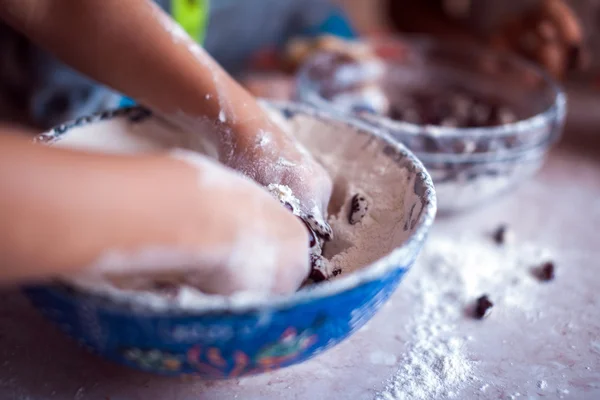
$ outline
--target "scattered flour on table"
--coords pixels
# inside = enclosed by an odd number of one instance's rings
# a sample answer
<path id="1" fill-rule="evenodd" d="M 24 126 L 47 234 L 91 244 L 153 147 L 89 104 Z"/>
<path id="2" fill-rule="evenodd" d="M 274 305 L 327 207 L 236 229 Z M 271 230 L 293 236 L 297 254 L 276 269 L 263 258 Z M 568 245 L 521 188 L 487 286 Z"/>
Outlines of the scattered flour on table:
<path id="1" fill-rule="evenodd" d="M 398 371 L 388 381 L 383 391 L 376 394 L 376 400 L 387 400 L 457 398 L 460 390 L 470 381 L 475 381 L 477 365 L 469 357 L 466 347 L 466 338 L 457 335 L 455 328 L 459 321 L 470 317 L 469 308 L 480 295 L 488 293 L 495 305 L 490 318 L 497 313 L 510 313 L 520 310 L 526 312 L 536 306 L 527 287 L 538 284 L 531 275 L 530 268 L 548 255 L 541 249 L 527 245 L 498 246 L 488 237 L 477 235 L 458 237 L 432 234 L 415 266 L 401 287 L 412 304 L 414 316 L 408 328 L 410 336 L 407 351 L 399 359 Z"/>

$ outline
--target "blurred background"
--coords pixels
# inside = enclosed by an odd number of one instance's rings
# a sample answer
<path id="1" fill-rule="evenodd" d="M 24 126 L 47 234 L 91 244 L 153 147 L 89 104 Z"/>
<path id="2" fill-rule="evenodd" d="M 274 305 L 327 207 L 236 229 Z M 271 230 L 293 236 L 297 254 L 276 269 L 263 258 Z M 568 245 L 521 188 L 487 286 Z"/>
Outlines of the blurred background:
<path id="1" fill-rule="evenodd" d="M 422 34 L 463 43 L 474 43 L 517 54 L 541 66 L 565 86 L 569 95 L 568 131 L 579 137 L 578 142 L 596 141 L 594 133 L 600 123 L 600 119 L 594 111 L 600 102 L 600 0 L 407 0 L 269 0 L 269 6 L 264 5 L 265 1 L 212 0 L 205 47 L 222 65 L 256 95 L 273 98 L 288 98 L 294 95 L 294 74 L 309 55 L 298 51 L 296 38 L 312 38 L 327 34 L 348 38 L 357 37 L 382 37 L 411 34 Z M 69 69 L 7 27 L 0 25 L 0 121 L 4 124 L 18 124 L 39 131 L 73 118 L 117 105 L 110 90 L 97 90 L 97 85 Z M 170 0 L 158 0 L 159 4 L 168 11 Z"/>

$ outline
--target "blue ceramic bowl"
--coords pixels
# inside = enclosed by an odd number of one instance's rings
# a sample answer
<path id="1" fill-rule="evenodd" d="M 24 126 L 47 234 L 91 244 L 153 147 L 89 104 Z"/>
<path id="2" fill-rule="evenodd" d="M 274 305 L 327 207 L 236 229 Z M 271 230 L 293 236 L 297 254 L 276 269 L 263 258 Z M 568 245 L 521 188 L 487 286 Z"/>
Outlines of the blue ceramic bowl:
<path id="1" fill-rule="evenodd" d="M 339 343 L 365 324 L 391 295 L 419 253 L 435 215 L 436 203 L 431 179 L 420 162 L 405 148 L 374 128 L 355 122 L 346 122 L 321 111 L 297 104 L 268 103 L 288 121 L 299 116 L 341 130 L 348 135 L 356 135 L 356 140 L 375 145 L 398 171 L 403 170 L 403 180 L 397 183 L 406 186 L 402 209 L 398 210 L 403 222 L 399 228 L 402 238 L 402 243 L 394 243 L 389 252 L 373 263 L 353 273 L 336 277 L 333 281 L 300 290 L 293 295 L 239 302 L 221 297 L 205 307 L 160 309 L 102 294 L 88 292 L 63 284 L 29 287 L 24 291 L 37 309 L 82 345 L 105 358 L 128 366 L 151 372 L 172 375 L 195 375 L 207 378 L 227 378 L 255 374 L 296 364 L 310 358 Z M 133 129 L 162 123 L 147 110 L 135 107 L 108 112 L 68 123 L 38 137 L 38 142 L 55 143 L 76 130 L 96 129 L 117 124 Z"/>

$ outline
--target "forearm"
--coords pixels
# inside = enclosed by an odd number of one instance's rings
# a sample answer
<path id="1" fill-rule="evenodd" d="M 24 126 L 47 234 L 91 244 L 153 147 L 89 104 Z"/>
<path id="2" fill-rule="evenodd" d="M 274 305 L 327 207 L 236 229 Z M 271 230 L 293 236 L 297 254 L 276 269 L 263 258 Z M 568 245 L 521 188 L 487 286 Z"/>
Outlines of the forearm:
<path id="1" fill-rule="evenodd" d="M 2 266 L 0 280 L 45 278 L 52 275 L 75 272 L 89 264 L 107 243 L 107 238 L 102 237 L 111 224 L 118 220 L 119 212 L 112 200 L 115 180 L 120 175 L 104 168 L 100 157 L 33 145 L 23 138 L 1 136 L 0 141 L 0 237 L 0 261 Z M 114 243 L 126 239 L 117 237 L 123 233 L 114 229 Z"/>
<path id="2" fill-rule="evenodd" d="M 205 116 L 235 129 L 248 125 L 261 126 L 265 121 L 251 122 L 256 119 L 264 119 L 264 115 L 252 97 L 220 68 L 204 51 L 186 36 L 161 10 L 148 0 L 86 0 L 57 2 L 53 0 L 0 0 L 0 15 L 10 24 L 72 66 L 95 79 L 108 85 L 167 115 L 184 115 L 193 118 Z"/>
<path id="3" fill-rule="evenodd" d="M 194 153 L 187 153 L 183 158 L 161 153 L 136 156 L 90 153 L 32 144 L 26 139 L 0 133 L 0 282 L 41 279 L 82 273 L 103 274 L 169 273 L 173 269 L 189 268 L 198 273 L 211 273 L 217 266 L 227 264 L 241 234 L 255 234 L 253 224 L 247 224 L 247 212 L 256 214 L 261 223 L 273 217 L 273 212 L 263 206 L 276 202 L 254 184 Z M 285 226 L 284 232 L 274 230 L 275 237 L 285 238 L 290 228 L 283 223 L 274 228 Z M 244 208 L 239 205 L 239 198 L 249 199 Z M 252 207 L 259 198 L 257 209 Z"/>
<path id="4" fill-rule="evenodd" d="M 156 156 L 136 157 L 112 156 L 71 151 L 31 144 L 27 139 L 3 135 L 0 139 L 0 282 L 28 279 L 41 279 L 53 276 L 82 272 L 93 265 L 108 251 L 132 251 L 140 248 L 145 243 L 166 243 L 176 237 L 176 233 L 169 231 L 169 225 L 156 223 L 156 210 L 162 206 L 164 195 L 155 193 L 156 180 L 161 180 L 161 174 L 171 173 L 168 168 L 154 167 Z M 194 182 L 194 175 L 190 173 L 189 181 Z M 171 177 L 162 180 L 171 183 Z M 155 203 L 147 199 L 157 199 Z"/>

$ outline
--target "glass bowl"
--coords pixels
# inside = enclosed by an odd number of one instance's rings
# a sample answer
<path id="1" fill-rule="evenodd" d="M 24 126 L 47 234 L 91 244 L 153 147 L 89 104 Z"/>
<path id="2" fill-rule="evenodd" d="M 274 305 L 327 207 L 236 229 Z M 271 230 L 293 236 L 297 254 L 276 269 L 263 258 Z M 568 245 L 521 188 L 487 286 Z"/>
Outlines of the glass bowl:
<path id="1" fill-rule="evenodd" d="M 409 148 L 424 164 L 433 178 L 437 193 L 440 213 L 466 209 L 485 202 L 534 174 L 541 166 L 548 150 L 561 134 L 566 112 L 566 96 L 558 85 L 541 69 L 515 56 L 475 46 L 416 37 L 366 41 L 348 46 L 362 46 L 361 57 L 352 57 L 358 52 L 329 52 L 316 54 L 301 68 L 297 77 L 297 95 L 300 100 L 316 107 L 354 118 L 386 132 Z M 366 57 L 364 47 L 369 50 Z"/>

